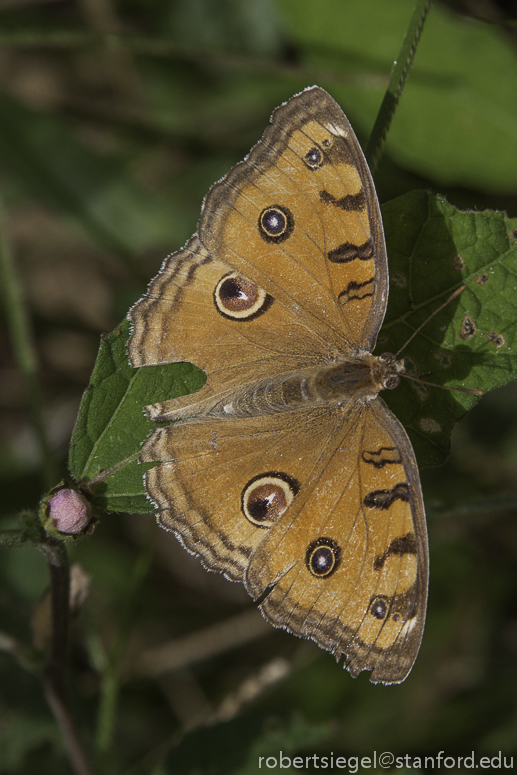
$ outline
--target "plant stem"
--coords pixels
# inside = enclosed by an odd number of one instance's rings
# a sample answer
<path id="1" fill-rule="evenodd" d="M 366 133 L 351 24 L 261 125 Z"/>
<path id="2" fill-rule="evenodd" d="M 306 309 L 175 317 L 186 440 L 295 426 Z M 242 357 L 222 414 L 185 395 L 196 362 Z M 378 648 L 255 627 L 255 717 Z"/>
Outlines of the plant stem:
<path id="1" fill-rule="evenodd" d="M 76 775 L 95 775 L 89 762 L 66 696 L 64 681 L 68 641 L 69 619 L 69 565 L 66 550 L 62 543 L 54 539 L 49 538 L 38 546 L 49 566 L 52 609 L 52 634 L 50 658 L 42 676 L 45 695 L 63 737 L 70 761 Z"/>
<path id="2" fill-rule="evenodd" d="M 52 616 L 50 655 L 41 677 L 45 695 L 48 703 L 61 732 L 70 762 L 76 775 L 95 775 L 90 765 L 66 696 L 64 676 L 67 660 L 69 620 L 70 578 L 68 557 L 65 546 L 61 541 L 44 535 L 36 519 L 34 528 L 29 524 L 25 530 L 9 530 L 0 532 L 0 547 L 36 547 L 44 556 L 49 568 L 50 580 L 51 618 Z M 39 676 L 41 672 L 36 667 L 33 650 L 14 639 L 6 633 L 0 632 L 0 650 L 10 653 L 17 658 L 22 667 Z M 38 538 L 38 527 L 42 534 Z"/>
<path id="3" fill-rule="evenodd" d="M 396 108 L 405 85 L 406 80 L 412 65 L 423 27 L 431 4 L 431 0 L 416 0 L 412 16 L 401 48 L 397 59 L 394 63 L 387 88 L 376 119 L 365 151 L 366 158 L 372 172 L 376 169 L 384 142 Z"/>
<path id="4" fill-rule="evenodd" d="M 61 732 L 67 751 L 69 759 L 74 771 L 75 775 L 95 775 L 87 757 L 83 744 L 78 732 L 74 719 L 67 701 L 63 692 L 56 686 L 52 680 L 45 676 L 43 682 L 46 698 Z"/>
<path id="5" fill-rule="evenodd" d="M 56 468 L 44 422 L 43 411 L 43 400 L 37 374 L 37 359 L 27 310 L 22 290 L 5 236 L 3 228 L 3 213 L 0 205 L 0 278 L 3 289 L 5 312 L 9 328 L 15 358 L 22 375 L 26 394 L 30 419 L 34 430 L 41 458 L 41 474 L 44 488 L 48 489 L 54 484 L 57 477 Z"/>

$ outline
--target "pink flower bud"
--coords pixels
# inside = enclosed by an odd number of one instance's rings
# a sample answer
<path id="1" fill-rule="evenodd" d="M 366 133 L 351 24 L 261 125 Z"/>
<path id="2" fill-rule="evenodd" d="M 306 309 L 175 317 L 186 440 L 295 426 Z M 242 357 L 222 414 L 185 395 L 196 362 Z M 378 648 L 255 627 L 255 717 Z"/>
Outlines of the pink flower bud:
<path id="1" fill-rule="evenodd" d="M 91 521 L 92 515 L 91 505 L 85 497 L 80 493 L 71 489 L 60 489 L 50 500 L 48 506 L 50 518 L 55 527 L 60 533 L 73 535 L 82 533 Z"/>

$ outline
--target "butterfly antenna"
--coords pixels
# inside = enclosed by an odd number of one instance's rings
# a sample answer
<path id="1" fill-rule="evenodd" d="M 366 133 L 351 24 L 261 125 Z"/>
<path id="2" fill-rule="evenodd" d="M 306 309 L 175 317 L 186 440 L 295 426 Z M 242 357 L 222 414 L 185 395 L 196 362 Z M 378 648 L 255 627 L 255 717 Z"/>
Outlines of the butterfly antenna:
<path id="1" fill-rule="evenodd" d="M 408 345 L 419 332 L 423 329 L 432 318 L 462 294 L 466 290 L 466 286 L 462 285 L 440 306 L 432 312 L 429 316 L 413 333 L 405 343 L 394 356 L 395 360 Z M 463 387 L 458 387 L 442 385 L 437 383 L 428 382 L 421 379 L 421 376 L 413 376 L 406 374 L 400 374 L 405 378 L 419 383 L 420 384 L 441 388 L 452 391 L 457 391 L 479 396 L 483 396 L 485 391 L 478 389 L 471 389 Z"/>
<path id="2" fill-rule="evenodd" d="M 413 333 L 401 348 L 397 352 L 394 357 L 396 359 L 400 354 L 409 344 L 413 339 L 429 322 L 432 318 L 458 297 L 466 290 L 466 286 L 462 285 L 440 306 L 433 311 L 429 316 Z"/>
<path id="3" fill-rule="evenodd" d="M 420 384 L 436 387 L 444 389 L 451 391 L 456 391 L 463 392 L 474 395 L 481 396 L 485 395 L 485 391 L 478 389 L 472 389 L 461 387 L 449 386 L 430 382 L 422 380 L 419 376 L 413 376 L 406 374 L 400 374 L 400 376 L 405 378 L 419 383 Z"/>

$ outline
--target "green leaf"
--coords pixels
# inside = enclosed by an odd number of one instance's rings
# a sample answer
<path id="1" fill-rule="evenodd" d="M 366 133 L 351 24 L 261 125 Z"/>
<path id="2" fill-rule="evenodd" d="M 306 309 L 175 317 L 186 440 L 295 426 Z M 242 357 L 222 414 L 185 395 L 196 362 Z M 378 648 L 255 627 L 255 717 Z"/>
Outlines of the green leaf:
<path id="1" fill-rule="evenodd" d="M 103 338 L 89 385 L 83 396 L 72 438 L 69 459 L 69 470 L 78 483 L 91 489 L 94 504 L 108 510 L 146 513 L 152 509 L 145 496 L 142 478 L 149 465 L 140 465 L 137 460 L 141 444 L 155 425 L 144 416 L 143 409 L 145 405 L 200 390 L 205 380 L 204 372 L 190 364 L 181 363 L 170 366 L 155 366 L 133 370 L 128 362 L 127 349 L 130 324 L 125 320 L 110 334 Z"/>
<path id="2" fill-rule="evenodd" d="M 498 212 L 460 212 L 440 197 L 416 191 L 385 204 L 383 212 L 390 265 L 390 298 L 386 321 L 380 333 L 377 352 L 397 352 L 416 329 L 460 286 L 467 285 L 462 295 L 430 320 L 403 353 L 409 376 L 430 372 L 429 382 L 486 391 L 513 380 L 517 369 L 517 354 L 513 353 L 517 322 L 517 247 L 512 231 L 517 225 Z M 99 506 L 116 511 L 148 512 L 150 507 L 143 490 L 142 474 L 152 464 L 139 465 L 137 459 L 140 446 L 154 426 L 143 414 L 143 406 L 198 390 L 205 382 L 204 372 L 187 363 L 131 369 L 127 356 L 128 322 L 124 322 L 111 334 L 103 339 L 91 382 L 84 395 L 72 441 L 69 464 L 74 479 L 90 487 Z M 473 395 L 442 389 L 403 379 L 397 390 L 383 392 L 383 396 L 409 432 L 420 467 L 438 465 L 446 461 L 453 425 L 479 398 Z"/>
<path id="3" fill-rule="evenodd" d="M 423 191 L 410 193 L 388 203 L 382 209 L 388 250 L 390 273 L 390 297 L 385 323 L 379 335 L 377 354 L 387 351 L 396 353 L 423 322 L 460 286 L 467 286 L 462 295 L 429 321 L 403 353 L 408 374 L 430 374 L 421 378 L 442 385 L 487 391 L 506 384 L 517 377 L 517 353 L 514 349 L 517 327 L 517 246 L 514 235 L 517 222 L 498 212 L 462 212 L 447 203 L 444 198 Z M 448 453 L 453 425 L 480 399 L 467 393 L 449 391 L 403 380 L 396 390 L 383 393 L 383 397 L 408 430 L 420 467 L 443 464 Z"/>

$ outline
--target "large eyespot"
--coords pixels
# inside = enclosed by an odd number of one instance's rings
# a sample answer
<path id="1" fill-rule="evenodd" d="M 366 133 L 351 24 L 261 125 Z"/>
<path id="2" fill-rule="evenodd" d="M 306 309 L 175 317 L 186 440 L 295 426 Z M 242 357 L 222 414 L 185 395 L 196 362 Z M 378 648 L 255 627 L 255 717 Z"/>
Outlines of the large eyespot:
<path id="1" fill-rule="evenodd" d="M 306 165 L 311 169 L 317 169 L 323 166 L 324 160 L 323 154 L 317 147 L 313 147 L 307 152 L 303 158 Z"/>
<path id="2" fill-rule="evenodd" d="M 272 299 L 265 291 L 246 278 L 235 272 L 223 276 L 214 290 L 213 298 L 216 308 L 220 314 L 233 320 L 248 320 L 262 313 L 270 306 Z"/>
<path id="3" fill-rule="evenodd" d="M 275 204 L 264 209 L 261 213 L 258 220 L 258 226 L 260 235 L 266 242 L 275 243 L 280 243 L 288 239 L 292 232 L 294 227 L 294 220 L 292 214 L 289 209 L 283 206 Z"/>
<path id="4" fill-rule="evenodd" d="M 241 498 L 241 507 L 244 514 L 251 523 L 259 527 L 270 527 L 286 510 L 299 490 L 299 483 L 293 478 L 281 472 L 266 472 L 251 479 L 243 490 Z"/>
<path id="5" fill-rule="evenodd" d="M 372 616 L 380 620 L 385 619 L 388 612 L 389 604 L 388 606 L 389 600 L 384 596 L 376 596 L 370 601 L 369 612 Z"/>
<path id="6" fill-rule="evenodd" d="M 305 560 L 306 565 L 311 574 L 319 578 L 327 578 L 336 571 L 340 563 L 342 553 L 341 548 L 333 539 L 326 537 L 321 537 L 310 543 L 306 552 Z"/>

